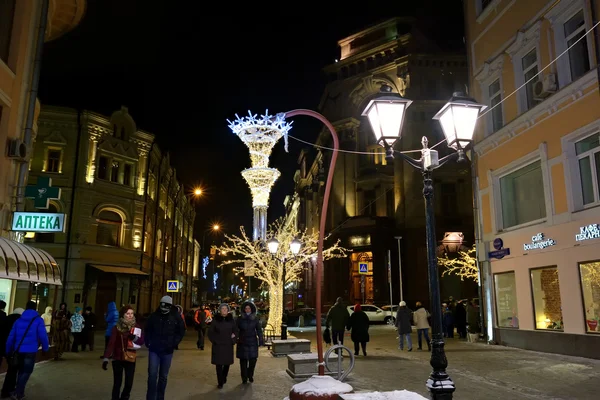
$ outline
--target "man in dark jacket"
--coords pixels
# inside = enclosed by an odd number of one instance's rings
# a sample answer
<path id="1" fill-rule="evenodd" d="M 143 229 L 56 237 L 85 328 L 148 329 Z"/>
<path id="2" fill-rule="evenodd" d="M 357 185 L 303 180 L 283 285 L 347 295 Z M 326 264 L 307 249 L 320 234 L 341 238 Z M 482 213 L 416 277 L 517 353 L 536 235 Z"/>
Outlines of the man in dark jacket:
<path id="1" fill-rule="evenodd" d="M 90 351 L 94 351 L 94 333 L 97 322 L 96 315 L 92 311 L 92 306 L 87 306 L 83 315 L 84 320 L 84 324 L 82 332 L 82 351 L 85 351 L 87 345 L 89 345 Z"/>
<path id="2" fill-rule="evenodd" d="M 408 352 L 412 351 L 412 341 L 411 337 L 412 327 L 413 312 L 406 305 L 406 301 L 401 301 L 398 308 L 396 318 L 396 326 L 398 330 L 399 338 L 399 349 L 403 351 L 404 345 L 404 341 L 405 337 L 408 347 Z"/>
<path id="3" fill-rule="evenodd" d="M 14 354 L 13 357 L 18 357 L 18 374 L 16 388 L 16 392 L 13 396 L 14 399 L 23 399 L 26 385 L 34 369 L 35 362 L 39 345 L 45 353 L 49 350 L 49 343 L 44 322 L 36 310 L 37 305 L 34 301 L 29 301 L 26 306 L 26 310 L 18 320 L 14 324 L 8 337 L 6 345 L 6 354 Z"/>
<path id="4" fill-rule="evenodd" d="M 174 351 L 183 338 L 185 331 L 184 322 L 177 310 L 173 305 L 171 296 L 162 296 L 159 307 L 149 318 L 146 323 L 144 332 L 145 344 L 149 349 L 148 373 L 147 400 L 164 400 L 166 390 L 168 374 L 172 360 Z"/>
<path id="5" fill-rule="evenodd" d="M 18 369 L 10 363 L 10 355 L 6 354 L 5 357 L 8 362 L 8 368 L 0 394 L 0 398 L 9 398 L 16 388 L 17 375 Z M 2 348 L 2 352 L 4 355 L 6 348 L 6 342 L 14 324 L 21 316 L 24 312 L 24 308 L 15 308 L 12 314 L 8 315 L 3 326 L 0 328 L 0 345 Z"/>
<path id="6" fill-rule="evenodd" d="M 327 315 L 326 322 L 326 326 L 327 328 L 331 327 L 332 335 L 332 340 L 333 344 L 343 344 L 344 334 L 350 316 L 347 308 L 343 305 L 341 297 L 338 297 L 335 304 L 329 311 Z"/>

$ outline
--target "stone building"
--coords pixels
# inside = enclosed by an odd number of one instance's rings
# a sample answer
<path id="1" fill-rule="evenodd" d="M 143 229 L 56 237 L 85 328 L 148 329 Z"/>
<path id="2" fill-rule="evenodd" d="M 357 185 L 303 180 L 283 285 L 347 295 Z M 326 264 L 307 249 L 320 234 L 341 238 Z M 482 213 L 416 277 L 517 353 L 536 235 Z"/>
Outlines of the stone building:
<path id="1" fill-rule="evenodd" d="M 398 303 L 400 296 L 399 250 L 397 237 L 401 236 L 403 299 L 413 305 L 418 300 L 428 303 L 428 284 L 426 258 L 424 201 L 422 195 L 422 176 L 398 156 L 392 164 L 386 160 L 384 148 L 377 144 L 368 121 L 361 114 L 369 100 L 385 85 L 413 101 L 407 112 L 401 138 L 396 145 L 397 150 L 418 152 L 410 154 L 418 158 L 422 136 L 427 136 L 431 147 L 445 139 L 438 122 L 431 119 L 456 91 L 463 91 L 468 80 L 465 55 L 460 52 L 444 52 L 419 31 L 412 19 L 394 18 L 338 41 L 342 54 L 335 63 L 324 68 L 330 79 L 318 109 L 335 127 L 340 139 L 341 152 L 338 157 L 328 212 L 327 228 L 332 240 L 340 239 L 343 246 L 351 250 L 349 258 L 326 261 L 324 271 L 324 303 L 332 303 L 338 295 L 350 302 L 390 304 L 390 294 L 386 254 L 391 253 L 391 278 L 394 304 Z M 437 238 L 441 241 L 446 232 L 463 232 L 465 244 L 473 242 L 473 220 L 470 163 L 448 163 L 434 173 Z M 330 163 L 331 151 L 312 149 L 301 152 L 298 160 L 299 168 L 294 179 L 296 186 L 295 193 L 286 200 L 289 218 L 295 218 L 299 227 L 318 230 L 326 171 Z M 477 296 L 476 284 L 464 283 L 454 277 L 444 277 L 441 286 L 443 297 L 465 298 Z M 301 292 L 308 306 L 313 306 L 315 278 L 312 265 L 308 265 Z M 324 128 L 317 140 L 318 146 L 331 147 L 331 134 Z M 441 157 L 449 153 L 444 142 L 437 147 Z M 368 273 L 359 275 L 360 263 L 367 263 Z"/>
<path id="2" fill-rule="evenodd" d="M 48 212 L 66 214 L 65 233 L 28 233 L 25 240 L 33 246 L 45 250 L 54 257 L 63 270 L 63 288 L 60 297 L 69 307 L 91 305 L 98 315 L 103 315 L 109 301 L 116 301 L 117 305 L 132 304 L 140 314 L 148 313 L 156 308 L 158 300 L 166 291 L 166 280 L 181 281 L 181 293 L 174 293 L 175 301 L 186 307 L 191 303 L 191 279 L 194 248 L 193 234 L 194 209 L 170 164 L 169 155 L 160 151 L 153 135 L 138 129 L 127 108 L 123 107 L 108 118 L 89 111 L 43 106 L 38 122 L 38 131 L 31 160 L 29 183 L 30 187 L 60 188 L 60 198 L 50 198 Z M 33 200 L 27 199 L 26 210 L 36 209 Z"/>

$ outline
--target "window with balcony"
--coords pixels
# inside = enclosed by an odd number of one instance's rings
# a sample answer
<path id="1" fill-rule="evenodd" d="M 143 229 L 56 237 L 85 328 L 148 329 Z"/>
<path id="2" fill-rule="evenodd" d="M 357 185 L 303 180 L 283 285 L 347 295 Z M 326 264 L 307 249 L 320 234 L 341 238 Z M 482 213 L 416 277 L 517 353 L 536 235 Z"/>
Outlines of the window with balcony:
<path id="1" fill-rule="evenodd" d="M 501 209 L 501 222 L 502 228 L 508 228 L 543 219 L 546 217 L 546 209 L 543 176 L 541 166 L 541 161 L 538 160 L 505 175 L 499 178 L 499 182 Z"/>
<path id="2" fill-rule="evenodd" d="M 372 165 L 383 165 L 381 166 L 387 165 L 387 161 L 385 157 L 385 148 L 379 145 L 368 146 L 370 147 L 368 149 L 369 155 L 368 157 Z"/>
<path id="3" fill-rule="evenodd" d="M 523 82 L 525 85 L 524 89 L 525 95 L 525 107 L 524 111 L 529 110 L 540 102 L 534 96 L 533 88 L 535 84 L 539 79 L 538 75 L 539 70 L 538 66 L 537 49 L 534 48 L 525 55 L 521 60 L 521 64 L 523 76 Z"/>
<path id="4" fill-rule="evenodd" d="M 600 171 L 600 133 L 596 133 L 575 143 L 575 152 L 577 159 L 579 169 L 581 190 L 582 194 L 583 206 L 600 201 L 599 193 L 600 181 L 599 183 Z"/>
<path id="5" fill-rule="evenodd" d="M 501 104 L 502 98 L 502 93 L 501 88 L 500 79 L 496 79 L 493 83 L 488 86 L 488 95 L 490 107 L 491 120 L 491 124 L 492 132 L 496 132 L 497 130 L 501 129 L 504 124 L 503 119 L 503 113 Z"/>

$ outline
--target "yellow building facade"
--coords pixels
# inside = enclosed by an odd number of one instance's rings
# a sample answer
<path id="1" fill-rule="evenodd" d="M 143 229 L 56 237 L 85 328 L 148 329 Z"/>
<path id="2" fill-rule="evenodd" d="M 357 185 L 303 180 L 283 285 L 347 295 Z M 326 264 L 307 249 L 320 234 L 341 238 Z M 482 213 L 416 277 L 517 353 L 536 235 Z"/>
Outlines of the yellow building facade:
<path id="1" fill-rule="evenodd" d="M 469 59 L 471 96 L 490 107 L 479 120 L 475 140 L 477 186 L 480 259 L 487 292 L 488 335 L 500 344 L 536 350 L 600 358 L 600 207 L 600 102 L 596 30 L 592 30 L 600 2 L 585 0 L 470 0 L 464 2 L 466 40 Z"/>
<path id="2" fill-rule="evenodd" d="M 0 223 L 0 300 L 7 302 L 6 311 L 9 312 L 16 307 L 24 307 L 27 300 L 33 299 L 38 302 L 38 310 L 43 310 L 48 301 L 40 299 L 40 293 L 44 293 L 44 298 L 52 298 L 56 287 L 61 285 L 60 268 L 51 255 L 41 250 L 32 248 L 22 243 L 22 235 L 11 231 L 13 213 L 23 202 L 19 188 L 24 189 L 27 177 L 27 168 L 22 168 L 29 160 L 32 142 L 37 132 L 37 119 L 40 109 L 35 90 L 40 64 L 36 62 L 36 54 L 44 42 L 58 38 L 75 28 L 83 18 L 86 8 L 86 0 L 7 0 L 0 2 L 0 147 Z M 25 286 L 28 290 L 17 290 L 17 283 Z"/>

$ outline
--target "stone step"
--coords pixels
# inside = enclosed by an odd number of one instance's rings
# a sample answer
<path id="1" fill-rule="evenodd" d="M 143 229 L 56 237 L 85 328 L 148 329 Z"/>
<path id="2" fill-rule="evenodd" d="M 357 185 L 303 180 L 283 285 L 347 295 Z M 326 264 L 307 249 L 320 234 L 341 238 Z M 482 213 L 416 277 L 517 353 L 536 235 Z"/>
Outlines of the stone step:
<path id="1" fill-rule="evenodd" d="M 288 364 L 286 371 L 291 378 L 295 379 L 307 379 L 314 375 L 318 374 L 318 357 L 316 353 L 306 353 L 302 354 L 291 354 L 287 356 Z M 337 354 L 331 354 L 329 364 L 332 371 L 325 370 L 325 374 L 337 376 Z"/>
<path id="2" fill-rule="evenodd" d="M 290 354 L 307 353 L 311 352 L 310 348 L 311 340 L 303 339 L 295 339 L 279 340 L 277 339 L 272 341 L 272 348 L 271 352 L 274 357 L 283 356 Z"/>

